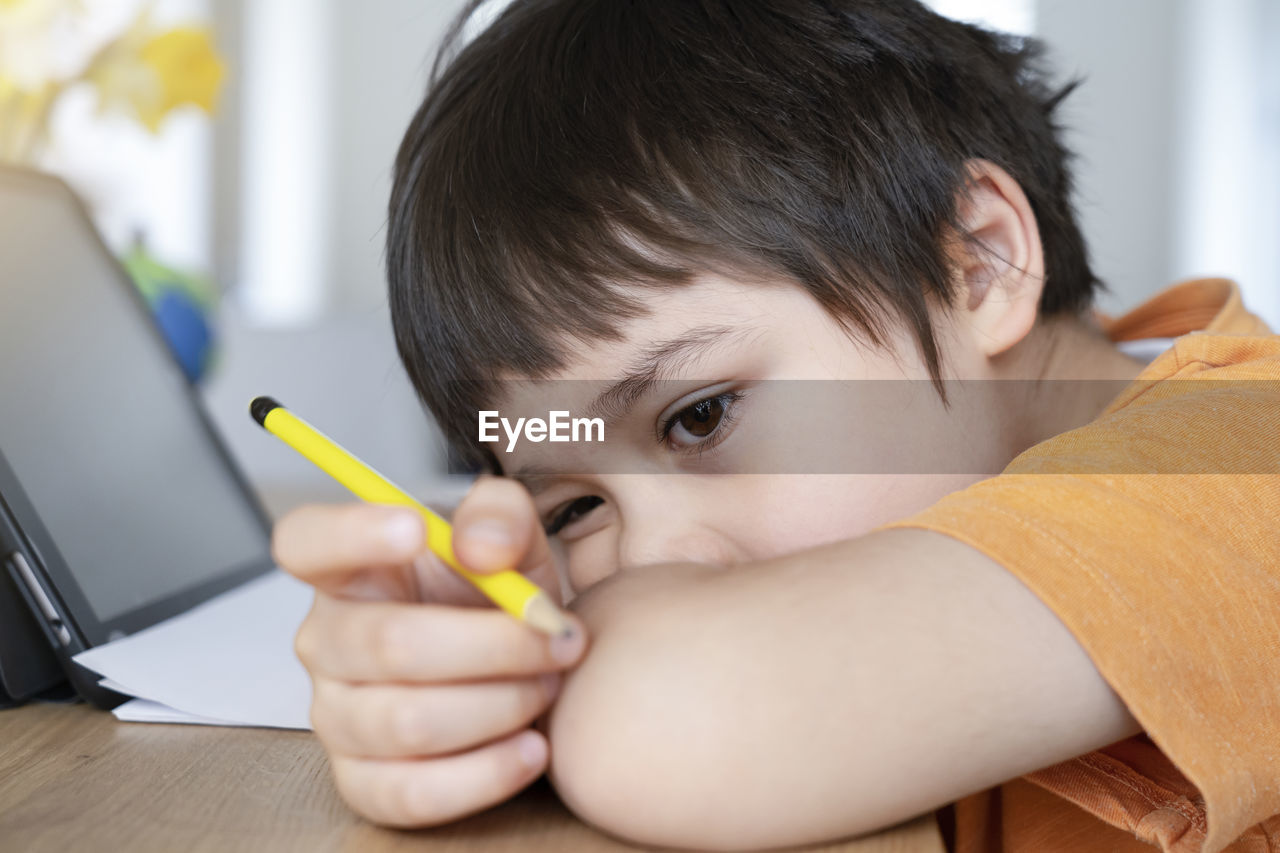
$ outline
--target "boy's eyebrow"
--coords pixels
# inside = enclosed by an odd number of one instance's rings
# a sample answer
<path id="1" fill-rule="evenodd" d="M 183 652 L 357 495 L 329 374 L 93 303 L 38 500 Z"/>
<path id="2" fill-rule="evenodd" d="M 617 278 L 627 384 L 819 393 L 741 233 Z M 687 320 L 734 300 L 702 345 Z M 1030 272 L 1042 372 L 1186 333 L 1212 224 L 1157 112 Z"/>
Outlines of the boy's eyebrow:
<path id="1" fill-rule="evenodd" d="M 679 337 L 656 344 L 645 351 L 636 359 L 632 368 L 595 398 L 586 409 L 587 417 L 600 417 L 607 423 L 618 420 L 664 376 L 676 372 L 676 368 L 711 348 L 754 331 L 748 328 L 729 326 L 702 326 L 690 330 Z"/>

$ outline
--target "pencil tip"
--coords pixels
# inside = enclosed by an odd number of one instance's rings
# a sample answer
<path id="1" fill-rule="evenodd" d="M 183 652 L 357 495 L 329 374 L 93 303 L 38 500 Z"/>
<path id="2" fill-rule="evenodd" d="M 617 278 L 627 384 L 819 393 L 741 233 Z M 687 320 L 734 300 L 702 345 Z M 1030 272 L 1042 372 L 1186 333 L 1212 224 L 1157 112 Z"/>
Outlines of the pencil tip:
<path id="1" fill-rule="evenodd" d="M 576 633 L 575 625 L 552 601 L 544 592 L 532 597 L 526 604 L 523 614 L 524 621 L 532 627 L 551 637 L 570 638 Z"/>

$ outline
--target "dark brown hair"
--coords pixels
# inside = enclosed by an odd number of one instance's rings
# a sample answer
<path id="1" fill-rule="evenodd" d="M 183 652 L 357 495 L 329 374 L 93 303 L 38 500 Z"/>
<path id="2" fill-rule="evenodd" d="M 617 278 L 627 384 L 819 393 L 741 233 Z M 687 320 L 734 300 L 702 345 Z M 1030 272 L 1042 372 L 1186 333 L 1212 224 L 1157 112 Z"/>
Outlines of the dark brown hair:
<path id="1" fill-rule="evenodd" d="M 499 373 L 544 377 L 562 364 L 572 343 L 616 338 L 621 321 L 645 313 L 645 287 L 671 287 L 707 270 L 755 271 L 791 278 L 847 327 L 880 342 L 888 322 L 910 327 L 935 378 L 941 366 L 925 297 L 952 298 L 946 239 L 957 232 L 956 201 L 967 179 L 966 161 L 981 157 L 1003 167 L 1022 187 L 1037 218 L 1047 271 L 1041 310 L 1045 315 L 1083 310 L 1097 286 L 1070 203 L 1070 177 L 1053 110 L 1072 86 L 1054 90 L 1040 65 L 1041 45 L 943 18 L 913 0 L 515 0 L 491 25 L 459 49 L 460 33 L 479 2 L 467 6 L 440 50 L 427 96 L 409 126 L 396 159 L 386 239 L 390 305 L 398 349 L 413 384 L 456 448 L 474 453 L 475 414 Z"/>

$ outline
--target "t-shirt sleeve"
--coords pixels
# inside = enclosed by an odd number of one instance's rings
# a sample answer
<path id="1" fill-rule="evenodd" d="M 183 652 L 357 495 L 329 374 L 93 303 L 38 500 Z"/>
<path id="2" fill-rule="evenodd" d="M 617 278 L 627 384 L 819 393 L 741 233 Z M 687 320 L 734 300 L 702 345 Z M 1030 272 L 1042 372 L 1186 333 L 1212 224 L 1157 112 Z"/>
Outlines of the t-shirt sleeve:
<path id="1" fill-rule="evenodd" d="M 1214 342 L 1199 341 L 1170 355 L 1170 374 L 1183 381 L 1147 385 L 1091 424 L 1036 446 L 1015 460 L 1004 473 L 949 496 L 923 512 L 890 526 L 924 528 L 950 535 L 982 551 L 1020 579 L 1062 620 L 1168 761 L 1200 792 L 1175 804 L 1197 831 L 1153 834 L 1147 840 L 1173 853 L 1216 853 L 1280 811 L 1280 381 L 1277 358 L 1235 367 L 1204 359 Z M 1133 785 L 1100 762 L 1082 762 L 1071 769 L 1105 801 L 1108 786 Z M 1153 790 L 1168 789 L 1166 774 L 1151 780 Z"/>

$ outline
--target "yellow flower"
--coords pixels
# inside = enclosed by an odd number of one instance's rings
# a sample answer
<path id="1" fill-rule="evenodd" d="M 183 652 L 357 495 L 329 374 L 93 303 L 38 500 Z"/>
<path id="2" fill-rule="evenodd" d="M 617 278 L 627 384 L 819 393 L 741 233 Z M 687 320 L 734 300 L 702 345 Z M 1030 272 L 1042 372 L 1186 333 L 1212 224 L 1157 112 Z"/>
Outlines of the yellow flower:
<path id="1" fill-rule="evenodd" d="M 195 105 L 209 114 L 214 110 L 224 70 L 207 29 L 192 27 L 179 28 L 156 34 L 150 24 L 149 15 L 145 10 L 132 27 L 102 50 L 91 63 L 84 76 L 97 86 L 103 110 L 114 109 L 133 113 L 151 132 L 157 132 L 165 116 L 176 107 L 187 104 Z"/>
<path id="2" fill-rule="evenodd" d="M 224 69 L 213 47 L 209 32 L 201 28 L 178 28 L 153 37 L 142 49 L 139 58 L 153 70 L 160 82 L 159 96 L 154 108 L 146 112 L 139 110 L 139 118 L 154 132 L 158 127 L 161 119 L 171 110 L 183 104 L 193 104 L 209 114 L 214 111 Z"/>

